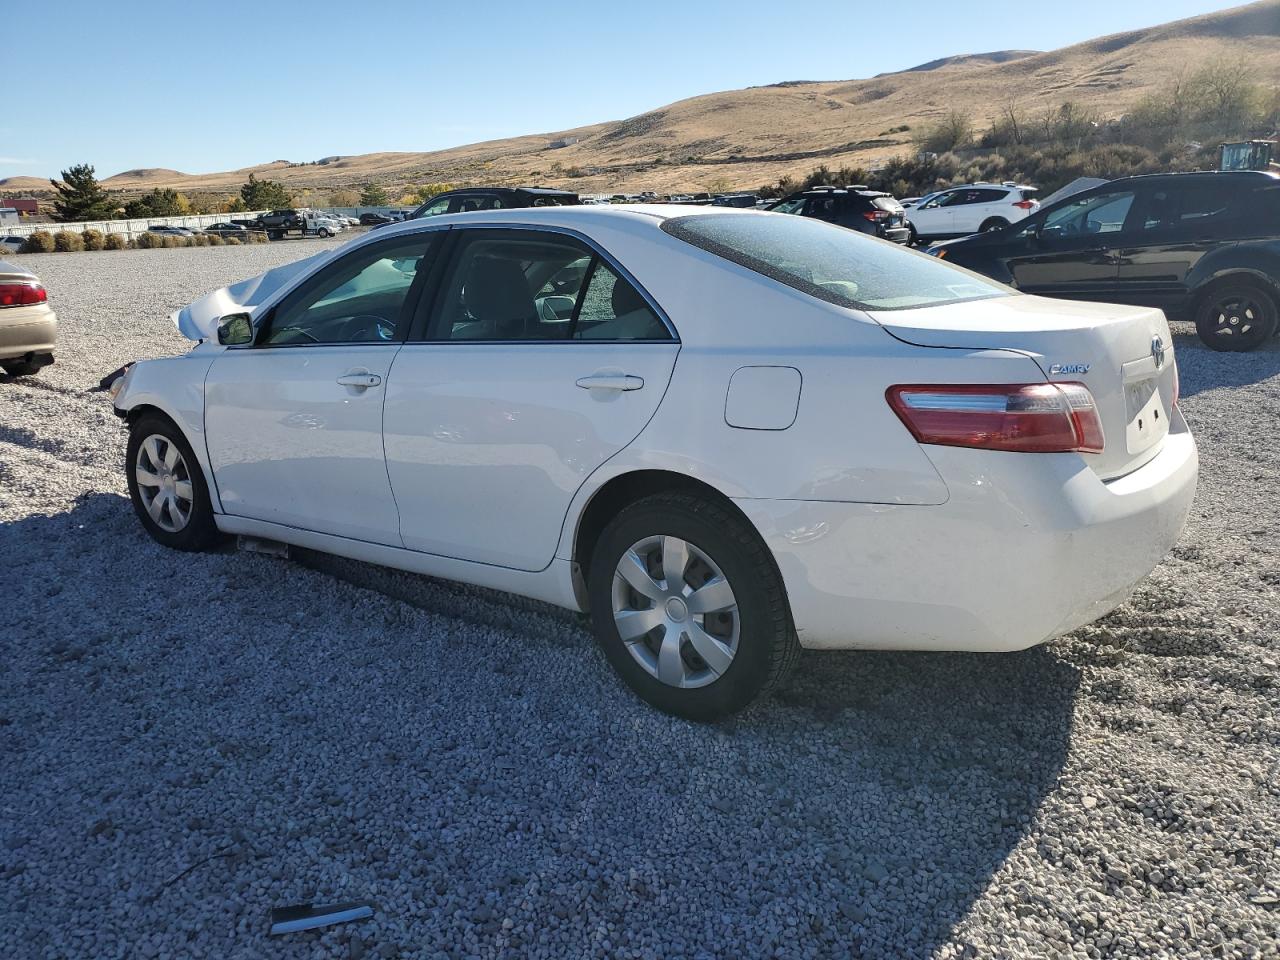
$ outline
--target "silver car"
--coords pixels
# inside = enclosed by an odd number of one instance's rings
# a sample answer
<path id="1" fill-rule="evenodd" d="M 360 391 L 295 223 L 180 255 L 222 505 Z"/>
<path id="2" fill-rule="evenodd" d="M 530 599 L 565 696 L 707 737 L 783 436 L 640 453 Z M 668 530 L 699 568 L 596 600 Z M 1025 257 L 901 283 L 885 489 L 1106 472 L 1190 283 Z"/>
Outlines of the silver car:
<path id="1" fill-rule="evenodd" d="M 0 368 L 10 376 L 28 376 L 53 362 L 53 350 L 57 334 L 57 315 L 48 303 L 47 291 L 36 276 L 28 270 L 0 259 Z"/>

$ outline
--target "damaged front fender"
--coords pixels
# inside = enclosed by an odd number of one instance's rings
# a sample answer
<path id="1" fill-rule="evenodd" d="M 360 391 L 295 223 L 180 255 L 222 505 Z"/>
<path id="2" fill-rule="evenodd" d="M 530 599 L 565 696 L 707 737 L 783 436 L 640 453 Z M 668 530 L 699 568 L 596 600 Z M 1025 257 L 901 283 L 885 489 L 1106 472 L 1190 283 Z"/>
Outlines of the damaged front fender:
<path id="1" fill-rule="evenodd" d="M 200 298 L 172 314 L 170 318 L 183 336 L 196 341 L 216 338 L 218 324 L 221 318 L 229 314 L 247 312 L 253 315 L 256 309 L 298 278 L 311 270 L 318 262 L 331 256 L 331 251 L 326 252 L 272 269 L 250 279 L 223 287 Z"/>

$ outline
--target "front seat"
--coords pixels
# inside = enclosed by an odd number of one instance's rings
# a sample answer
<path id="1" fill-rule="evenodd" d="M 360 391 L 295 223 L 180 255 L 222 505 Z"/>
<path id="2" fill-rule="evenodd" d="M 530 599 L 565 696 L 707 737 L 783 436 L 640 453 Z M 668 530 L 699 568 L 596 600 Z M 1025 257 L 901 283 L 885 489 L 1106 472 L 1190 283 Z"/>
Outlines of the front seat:
<path id="1" fill-rule="evenodd" d="M 536 311 L 527 280 L 518 262 L 499 258 L 482 256 L 473 259 L 468 270 L 463 290 L 463 300 L 468 312 L 477 322 L 477 329 L 468 333 L 469 338 L 482 339 L 527 339 L 530 332 L 530 324 L 537 322 Z"/>

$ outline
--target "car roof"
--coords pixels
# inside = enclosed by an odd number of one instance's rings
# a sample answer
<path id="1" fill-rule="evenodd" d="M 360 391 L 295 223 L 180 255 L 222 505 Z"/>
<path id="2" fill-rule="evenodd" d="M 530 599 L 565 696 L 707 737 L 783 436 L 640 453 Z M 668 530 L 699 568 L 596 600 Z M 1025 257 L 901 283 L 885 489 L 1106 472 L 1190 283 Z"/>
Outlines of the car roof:
<path id="1" fill-rule="evenodd" d="M 442 196 L 449 196 L 473 194 L 503 194 L 508 195 L 520 193 L 541 196 L 578 196 L 572 191 L 546 187 L 504 186 L 494 186 L 492 187 L 473 187 L 459 188 L 434 195 L 431 199 L 437 199 Z"/>
<path id="2" fill-rule="evenodd" d="M 1187 182 L 1194 179 L 1220 178 L 1228 178 L 1244 180 L 1254 180 L 1261 185 L 1267 182 L 1280 183 L 1280 174 L 1269 171 L 1254 170 L 1244 171 L 1218 171 L 1193 171 L 1147 174 L 1119 178 L 1092 189 L 1099 189 L 1120 183 L 1165 181 L 1176 182 Z"/>
<path id="3" fill-rule="evenodd" d="M 498 223 L 533 226 L 538 225 L 585 230 L 595 227 L 622 227 L 643 225 L 658 226 L 666 220 L 679 217 L 713 215 L 734 216 L 775 216 L 751 209 L 720 206 L 697 206 L 655 203 L 639 203 L 623 205 L 587 205 L 524 207 L 454 213 L 409 220 L 388 225 L 365 236 L 382 238 L 398 234 L 458 225 L 464 226 Z"/>

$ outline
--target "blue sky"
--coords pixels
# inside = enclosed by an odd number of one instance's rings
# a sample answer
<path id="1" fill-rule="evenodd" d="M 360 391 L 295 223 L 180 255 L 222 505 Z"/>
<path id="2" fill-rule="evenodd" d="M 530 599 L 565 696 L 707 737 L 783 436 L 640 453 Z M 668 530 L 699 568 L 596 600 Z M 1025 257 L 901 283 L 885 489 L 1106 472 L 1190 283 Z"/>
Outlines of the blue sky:
<path id="1" fill-rule="evenodd" d="M 101 177 L 138 167 L 169 167 L 188 172 L 221 171 L 279 159 L 298 161 L 385 150 L 422 150 L 620 119 L 691 95 L 785 80 L 861 78 L 950 55 L 1012 48 L 1051 49 L 1094 37 L 1230 7 L 1235 0 L 1073 0 L 1068 4 L 1014 0 L 901 0 L 897 3 L 657 0 L 645 2 L 432 3 L 409 0 L 98 0 L 0 0 L 3 49 L 5 101 L 22 107 L 0 115 L 0 175 L 48 176 L 76 162 L 92 162 Z"/>

